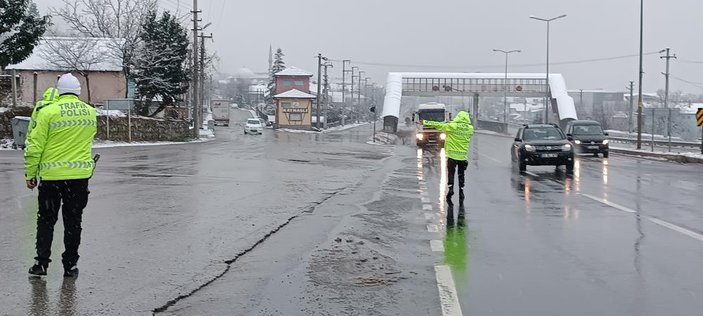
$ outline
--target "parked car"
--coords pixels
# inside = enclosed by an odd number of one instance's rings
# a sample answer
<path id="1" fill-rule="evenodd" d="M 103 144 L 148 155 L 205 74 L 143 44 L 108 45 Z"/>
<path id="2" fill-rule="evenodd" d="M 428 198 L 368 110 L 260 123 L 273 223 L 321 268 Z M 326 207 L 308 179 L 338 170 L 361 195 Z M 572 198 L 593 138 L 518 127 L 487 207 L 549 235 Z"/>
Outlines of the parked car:
<path id="1" fill-rule="evenodd" d="M 564 165 L 567 171 L 573 171 L 574 165 L 574 154 L 573 147 L 561 129 L 555 124 L 525 124 L 518 131 L 511 149 L 511 157 L 513 162 L 519 164 L 519 171 L 525 171 L 528 165 L 553 165 L 557 166 Z"/>
<path id="2" fill-rule="evenodd" d="M 244 134 L 262 134 L 264 126 L 258 118 L 248 118 L 244 127 Z"/>
<path id="3" fill-rule="evenodd" d="M 569 141 L 571 141 L 574 146 L 576 153 L 589 153 L 598 156 L 599 152 L 606 159 L 609 155 L 609 140 L 607 139 L 608 133 L 603 130 L 599 122 L 588 120 L 575 120 L 567 123 L 566 128 L 566 135 Z"/>

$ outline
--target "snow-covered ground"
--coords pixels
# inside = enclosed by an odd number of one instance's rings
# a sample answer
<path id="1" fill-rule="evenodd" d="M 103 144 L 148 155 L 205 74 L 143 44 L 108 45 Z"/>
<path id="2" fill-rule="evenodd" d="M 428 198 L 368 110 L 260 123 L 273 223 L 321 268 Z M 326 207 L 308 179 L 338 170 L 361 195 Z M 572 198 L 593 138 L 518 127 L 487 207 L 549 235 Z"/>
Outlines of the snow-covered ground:
<path id="1" fill-rule="evenodd" d="M 200 130 L 200 139 L 187 142 L 174 142 L 168 141 L 146 142 L 120 142 L 110 141 L 96 140 L 93 144 L 93 148 L 101 148 L 124 147 L 149 146 L 154 146 L 173 145 L 193 143 L 200 143 L 210 141 L 215 138 L 214 132 L 211 130 Z M 13 140 L 5 138 L 7 139 L 0 139 L 0 150 L 17 150 L 12 148 Z"/>
<path id="2" fill-rule="evenodd" d="M 98 116 L 120 117 L 126 117 L 127 115 L 121 111 L 119 110 L 105 110 L 99 109 L 97 110 L 96 111 Z"/>
<path id="3" fill-rule="evenodd" d="M 362 123 L 350 124 L 342 126 L 338 126 L 322 130 L 323 131 L 307 130 L 288 129 L 286 128 L 278 129 L 278 131 L 280 131 L 292 133 L 308 133 L 312 134 L 325 133 L 342 131 L 370 124 L 372 124 L 368 122 L 367 122 Z"/>

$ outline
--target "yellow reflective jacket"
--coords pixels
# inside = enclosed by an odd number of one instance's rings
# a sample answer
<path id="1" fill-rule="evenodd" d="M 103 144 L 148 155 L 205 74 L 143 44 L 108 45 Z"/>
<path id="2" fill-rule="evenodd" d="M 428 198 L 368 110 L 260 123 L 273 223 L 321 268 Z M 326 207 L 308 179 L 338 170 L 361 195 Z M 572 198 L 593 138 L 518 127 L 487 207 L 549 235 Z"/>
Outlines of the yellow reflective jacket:
<path id="1" fill-rule="evenodd" d="M 63 180 L 86 179 L 92 176 L 94 165 L 92 158 L 92 143 L 97 131 L 97 124 L 96 109 L 80 100 L 76 95 L 66 94 L 59 97 L 58 101 L 44 106 L 36 114 L 36 119 L 29 135 L 25 155 L 25 176 L 27 180 L 38 178 L 42 180 Z"/>
<path id="2" fill-rule="evenodd" d="M 30 123 L 28 127 L 28 132 L 27 130 L 28 138 L 32 128 L 36 123 L 36 114 L 45 106 L 57 101 L 59 97 L 58 89 L 50 87 L 44 92 L 42 100 L 38 101 L 35 105 L 32 112 Z"/>
<path id="3" fill-rule="evenodd" d="M 447 157 L 456 160 L 464 161 L 468 159 L 468 148 L 470 144 L 470 141 L 474 133 L 474 129 L 469 114 L 464 111 L 460 111 L 452 121 L 447 123 L 441 122 L 428 121 L 424 120 L 422 124 L 429 127 L 433 127 L 446 133 L 445 150 Z"/>

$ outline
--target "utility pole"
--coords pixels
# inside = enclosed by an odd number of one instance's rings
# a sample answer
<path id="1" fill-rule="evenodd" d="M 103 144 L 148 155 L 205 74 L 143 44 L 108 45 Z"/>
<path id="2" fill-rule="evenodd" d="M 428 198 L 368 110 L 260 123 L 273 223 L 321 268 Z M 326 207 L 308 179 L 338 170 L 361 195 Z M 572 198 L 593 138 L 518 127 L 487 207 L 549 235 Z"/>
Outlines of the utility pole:
<path id="1" fill-rule="evenodd" d="M 325 61 L 328 58 L 324 58 L 321 54 L 322 53 L 318 53 L 318 68 L 317 83 L 316 104 L 316 126 L 319 130 L 320 126 L 320 107 L 321 87 L 321 79 L 322 63 L 323 57 Z"/>
<path id="2" fill-rule="evenodd" d="M 361 99 L 361 89 L 362 73 L 366 73 L 363 71 L 359 71 L 358 74 L 358 99 L 358 103 L 357 110 L 359 110 L 360 109 L 362 104 Z M 362 113 L 361 110 L 360 113 Z"/>
<path id="3" fill-rule="evenodd" d="M 675 54 L 673 55 L 670 54 L 670 48 L 667 47 L 659 52 L 662 53 L 666 52 L 666 56 L 661 56 L 659 57 L 666 60 L 666 72 L 664 73 L 665 77 L 665 91 L 664 106 L 667 112 L 667 125 L 668 147 L 668 151 L 671 151 L 671 112 L 668 106 L 669 84 L 670 71 L 669 70 L 670 63 L 670 59 L 674 58 L 675 59 L 677 58 Z"/>
<path id="4" fill-rule="evenodd" d="M 634 108 L 634 102 L 633 98 L 634 90 L 634 81 L 630 81 L 629 89 L 630 95 L 629 102 L 630 100 L 630 109 L 628 117 L 629 118 L 628 123 L 628 135 L 629 137 L 629 133 L 632 131 Z"/>
<path id="5" fill-rule="evenodd" d="M 351 79 L 350 90 L 351 100 L 350 105 L 352 113 L 350 113 L 350 118 L 352 117 L 354 106 L 354 80 L 355 76 L 354 75 L 354 71 L 357 70 L 358 72 L 358 68 L 357 66 L 353 66 L 351 70 Z"/>
<path id="6" fill-rule="evenodd" d="M 346 70 L 346 63 L 350 63 L 352 61 L 350 60 L 343 60 L 342 63 L 343 63 L 342 70 L 342 119 L 341 123 L 343 127 L 345 124 L 345 116 L 346 102 L 345 95 L 346 91 L 345 81 L 345 77 L 348 70 Z"/>
<path id="7" fill-rule="evenodd" d="M 583 111 L 583 89 L 579 89 L 579 106 Z"/>
<path id="8" fill-rule="evenodd" d="M 642 112 L 643 104 L 642 97 L 643 63 L 643 6 L 644 0 L 640 0 L 640 36 L 639 59 L 639 79 L 638 90 L 639 88 L 638 97 L 638 114 L 637 123 L 638 127 L 637 132 L 637 142 L 636 149 L 641 149 L 642 125 Z"/>
<path id="9" fill-rule="evenodd" d="M 200 103 L 199 101 L 200 107 L 199 112 L 201 115 L 203 111 L 202 107 L 205 103 L 205 62 L 206 56 L 205 43 L 205 39 L 208 38 L 213 39 L 212 33 L 209 35 L 200 34 L 199 36 L 201 40 L 200 47 L 200 78 Z M 202 125 L 202 118 L 201 123 Z M 208 103 L 209 105 L 209 100 Z"/>
<path id="10" fill-rule="evenodd" d="M 199 133 L 201 121 L 198 111 L 199 107 L 199 97 L 198 93 L 199 87 L 199 79 L 198 46 L 198 34 L 199 30 L 198 26 L 199 20 L 198 14 L 202 11 L 198 11 L 198 0 L 193 0 L 193 9 L 191 12 L 193 15 L 193 51 L 192 78 L 192 101 L 193 105 L 192 108 L 193 112 L 192 116 L 193 120 L 193 128 L 194 138 L 199 138 Z"/>
<path id="11" fill-rule="evenodd" d="M 327 63 L 323 64 L 324 70 L 324 76 L 323 74 L 324 82 L 324 92 L 323 92 L 325 99 L 325 108 L 323 114 L 324 119 L 323 128 L 326 127 L 326 123 L 328 118 L 328 114 L 327 110 L 329 107 L 329 92 L 328 71 L 328 67 L 333 67 L 333 65 L 329 63 L 325 62 Z"/>

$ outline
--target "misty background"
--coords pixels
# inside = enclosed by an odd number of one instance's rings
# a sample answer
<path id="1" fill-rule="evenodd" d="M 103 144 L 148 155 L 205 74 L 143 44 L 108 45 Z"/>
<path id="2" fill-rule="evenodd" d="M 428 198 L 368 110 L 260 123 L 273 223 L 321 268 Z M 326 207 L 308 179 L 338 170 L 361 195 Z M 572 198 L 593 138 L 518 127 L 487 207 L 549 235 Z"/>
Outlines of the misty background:
<path id="1" fill-rule="evenodd" d="M 569 16 L 551 23 L 550 72 L 564 74 L 569 89 L 601 89 L 623 91 L 631 79 L 637 83 L 639 38 L 639 0 L 609 0 L 572 1 L 556 0 L 504 0 L 482 1 L 450 0 L 421 1 L 409 0 L 383 0 L 330 1 L 314 0 L 282 1 L 276 0 L 251 1 L 199 0 L 204 23 L 212 22 L 207 31 L 213 33 L 214 41 L 207 44 L 218 56 L 218 71 L 231 74 L 244 66 L 256 72 L 266 72 L 268 65 L 269 44 L 284 51 L 286 64 L 315 72 L 318 52 L 334 60 L 349 59 L 377 83 L 384 84 L 388 71 L 504 72 L 504 55 L 491 49 L 521 49 L 523 53 L 510 55 L 510 72 L 544 72 L 546 53 L 546 23 L 529 19 L 530 15 L 547 18 L 563 14 Z M 657 52 L 669 46 L 679 59 L 672 60 L 670 89 L 699 94 L 703 93 L 703 45 L 697 32 L 703 29 L 703 1 L 694 0 L 649 1 L 645 2 L 644 52 L 650 54 L 644 58 L 644 92 L 655 92 L 664 87 L 665 62 Z M 186 15 L 192 8 L 192 1 L 174 0 L 160 0 L 161 8 Z M 43 14 L 52 6 L 60 6 L 63 2 L 54 0 L 35 0 Z M 341 62 L 337 62 L 331 72 L 331 77 L 341 77 Z M 57 18 L 52 21 L 60 27 L 61 21 Z M 601 61 L 588 61 L 594 59 L 610 59 Z"/>

